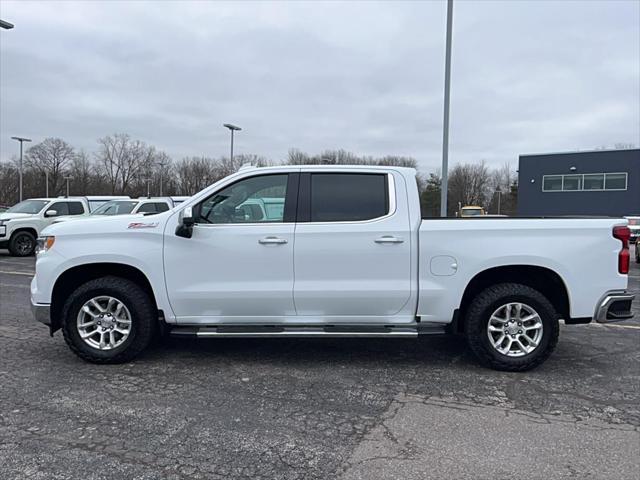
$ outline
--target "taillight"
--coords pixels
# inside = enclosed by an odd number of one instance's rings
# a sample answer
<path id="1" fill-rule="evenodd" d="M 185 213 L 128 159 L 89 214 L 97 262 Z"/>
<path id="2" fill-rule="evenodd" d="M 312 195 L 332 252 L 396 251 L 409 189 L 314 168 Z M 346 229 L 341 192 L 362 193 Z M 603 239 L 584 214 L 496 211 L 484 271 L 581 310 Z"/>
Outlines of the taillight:
<path id="1" fill-rule="evenodd" d="M 622 242 L 622 248 L 619 253 L 618 258 L 618 270 L 620 274 L 629 274 L 630 261 L 629 242 L 631 234 L 630 229 L 626 226 L 617 226 L 613 228 L 613 237 L 614 237 Z"/>

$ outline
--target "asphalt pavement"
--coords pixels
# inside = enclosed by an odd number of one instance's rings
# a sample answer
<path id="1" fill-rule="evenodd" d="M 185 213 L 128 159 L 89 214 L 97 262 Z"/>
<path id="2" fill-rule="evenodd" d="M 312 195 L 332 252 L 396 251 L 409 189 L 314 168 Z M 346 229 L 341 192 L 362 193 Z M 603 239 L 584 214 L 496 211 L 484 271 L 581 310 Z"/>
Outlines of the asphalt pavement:
<path id="1" fill-rule="evenodd" d="M 46 327 L 32 320 L 28 297 L 35 259 L 15 259 L 0 249 L 0 479 L 404 479 L 640 479 L 640 304 L 634 301 L 635 320 L 611 325 L 563 325 L 556 354 L 535 371 L 517 374 L 491 371 L 478 366 L 460 337 L 426 337 L 418 339 L 259 339 L 165 340 L 133 363 L 101 367 L 80 361 L 66 346 L 59 332 L 51 339 Z M 633 262 L 629 289 L 640 293 L 640 266 Z"/>

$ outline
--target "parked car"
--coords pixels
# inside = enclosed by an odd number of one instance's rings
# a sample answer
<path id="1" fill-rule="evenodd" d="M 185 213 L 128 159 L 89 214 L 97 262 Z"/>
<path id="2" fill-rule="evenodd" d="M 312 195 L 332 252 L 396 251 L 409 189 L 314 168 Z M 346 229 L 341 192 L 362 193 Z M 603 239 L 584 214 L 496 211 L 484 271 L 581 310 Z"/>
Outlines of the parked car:
<path id="1" fill-rule="evenodd" d="M 0 213 L 3 213 L 10 208 L 8 205 L 0 205 Z"/>
<path id="2" fill-rule="evenodd" d="M 8 248 L 11 254 L 15 256 L 27 256 L 33 254 L 36 246 L 36 240 L 43 229 L 59 218 L 66 217 L 81 217 L 89 215 L 89 206 L 86 197 L 68 197 L 64 198 L 39 198 L 29 199 L 19 203 L 10 208 L 5 212 L 0 214 L 0 248 Z"/>
<path id="3" fill-rule="evenodd" d="M 559 318 L 570 324 L 616 321 L 631 317 L 632 294 L 627 291 L 629 261 L 627 219 L 497 219 L 477 221 L 442 219 L 421 220 L 415 169 L 395 167 L 285 166 L 242 170 L 201 191 L 176 208 L 149 218 L 125 216 L 50 225 L 40 238 L 35 277 L 31 285 L 31 302 L 36 318 L 50 327 L 51 334 L 61 328 L 69 348 L 84 360 L 97 363 L 114 363 L 132 360 L 146 348 L 158 330 L 178 336 L 211 337 L 368 337 L 403 338 L 445 332 L 462 334 L 481 363 L 500 370 L 523 371 L 541 364 L 553 352 L 559 336 Z M 249 200 L 260 202 L 278 198 L 284 207 L 278 215 L 247 219 L 243 211 Z"/>
<path id="4" fill-rule="evenodd" d="M 631 243 L 637 243 L 640 236 L 640 215 L 635 215 L 633 216 L 628 216 L 624 217 L 628 220 L 631 234 L 631 240 L 630 238 Z"/>
<path id="5" fill-rule="evenodd" d="M 136 199 L 125 199 L 113 200 L 103 204 L 95 210 L 88 216 L 80 218 L 76 218 L 64 217 L 57 220 L 53 223 L 61 223 L 76 220 L 85 220 L 91 218 L 103 218 L 108 216 L 136 214 L 153 215 L 166 211 L 174 207 L 173 201 L 168 197 L 144 197 Z"/>

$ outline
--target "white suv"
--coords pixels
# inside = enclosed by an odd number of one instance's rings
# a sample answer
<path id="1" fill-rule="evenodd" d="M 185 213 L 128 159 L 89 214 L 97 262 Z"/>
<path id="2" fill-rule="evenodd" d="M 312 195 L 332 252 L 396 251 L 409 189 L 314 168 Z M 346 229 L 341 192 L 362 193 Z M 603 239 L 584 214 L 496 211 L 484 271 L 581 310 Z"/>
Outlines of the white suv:
<path id="1" fill-rule="evenodd" d="M 66 198 L 38 198 L 26 200 L 15 205 L 0 215 L 0 249 L 7 248 L 13 256 L 27 256 L 33 254 L 36 246 L 36 240 L 42 230 L 61 217 L 74 217 L 87 216 L 89 212 L 89 206 L 85 197 L 68 197 Z"/>

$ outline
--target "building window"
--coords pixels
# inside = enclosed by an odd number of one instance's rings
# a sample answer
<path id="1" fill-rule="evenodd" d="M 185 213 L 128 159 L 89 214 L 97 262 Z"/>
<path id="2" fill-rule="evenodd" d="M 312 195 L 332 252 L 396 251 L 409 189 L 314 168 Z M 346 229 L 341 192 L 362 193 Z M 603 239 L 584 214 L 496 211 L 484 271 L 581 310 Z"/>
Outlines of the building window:
<path id="1" fill-rule="evenodd" d="M 543 175 L 543 185 L 542 189 L 544 192 L 565 191 L 622 191 L 627 190 L 628 173 L 619 173 L 574 174 L 562 175 Z"/>
<path id="2" fill-rule="evenodd" d="M 605 190 L 627 190 L 627 173 L 606 173 L 605 176 Z"/>
<path id="3" fill-rule="evenodd" d="M 604 190 L 604 174 L 585 174 L 583 182 L 583 190 Z"/>
<path id="4" fill-rule="evenodd" d="M 543 177 L 543 191 L 562 191 L 562 175 L 549 175 Z"/>
<path id="5" fill-rule="evenodd" d="M 563 191 L 574 191 L 582 189 L 582 175 L 566 175 L 563 179 Z"/>

